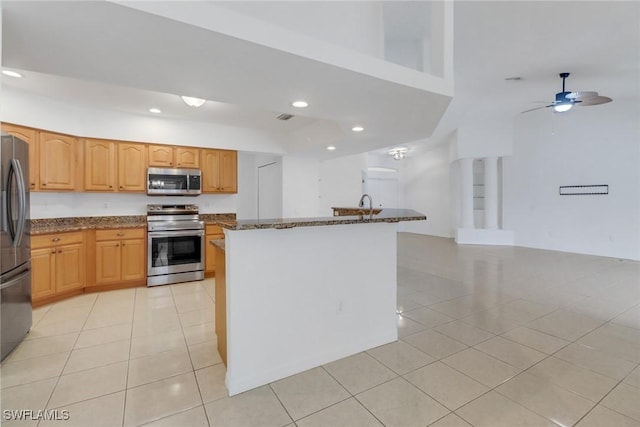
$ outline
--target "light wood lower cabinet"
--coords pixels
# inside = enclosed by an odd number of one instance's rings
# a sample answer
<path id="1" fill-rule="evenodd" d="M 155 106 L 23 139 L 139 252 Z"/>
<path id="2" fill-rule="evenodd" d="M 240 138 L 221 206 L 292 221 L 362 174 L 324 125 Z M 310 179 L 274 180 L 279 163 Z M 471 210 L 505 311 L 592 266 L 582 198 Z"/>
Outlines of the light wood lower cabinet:
<path id="1" fill-rule="evenodd" d="M 211 277 L 215 275 L 216 269 L 216 254 L 215 247 L 209 243 L 210 241 L 216 239 L 224 239 L 224 235 L 223 231 L 221 227 L 216 225 L 206 225 L 205 234 L 205 277 Z"/>
<path id="2" fill-rule="evenodd" d="M 226 275 L 225 254 L 224 250 L 216 246 L 214 249 L 215 256 L 218 264 L 218 270 L 216 274 L 215 295 L 215 330 L 217 337 L 217 349 L 226 367 L 227 364 L 227 358 L 226 307 Z"/>
<path id="3" fill-rule="evenodd" d="M 46 303 L 59 297 L 81 292 L 85 285 L 85 249 L 83 232 L 77 232 L 61 233 L 32 236 L 31 240 L 32 250 L 32 304 L 37 305 Z"/>
<path id="4" fill-rule="evenodd" d="M 146 282 L 146 251 L 145 230 L 141 228 L 127 228 L 122 229 L 96 230 L 95 235 L 95 285 L 138 283 Z"/>

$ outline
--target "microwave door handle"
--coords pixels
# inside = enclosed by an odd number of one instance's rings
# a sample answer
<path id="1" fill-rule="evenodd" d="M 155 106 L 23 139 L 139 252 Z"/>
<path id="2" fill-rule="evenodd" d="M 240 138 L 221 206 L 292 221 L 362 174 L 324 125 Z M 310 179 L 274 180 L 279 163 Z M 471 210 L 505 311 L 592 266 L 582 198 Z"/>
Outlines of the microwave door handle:
<path id="1" fill-rule="evenodd" d="M 25 227 L 27 213 L 26 212 L 26 189 L 24 177 L 19 159 L 11 159 L 12 165 L 15 169 L 17 181 L 16 181 L 18 189 L 18 205 L 19 211 L 18 226 L 16 232 L 16 236 L 14 240 L 14 246 L 19 246 L 21 242 Z"/>

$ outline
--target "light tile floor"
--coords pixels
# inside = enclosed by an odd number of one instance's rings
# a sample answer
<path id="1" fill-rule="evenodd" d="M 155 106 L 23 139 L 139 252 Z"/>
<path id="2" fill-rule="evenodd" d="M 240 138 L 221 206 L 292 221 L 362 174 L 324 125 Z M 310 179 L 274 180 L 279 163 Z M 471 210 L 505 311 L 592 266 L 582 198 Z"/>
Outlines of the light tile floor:
<path id="1" fill-rule="evenodd" d="M 217 352 L 213 310 L 214 280 L 156 287 L 87 294 L 34 310 L 32 332 L 1 366 L 1 401 L 3 410 L 68 410 L 67 421 L 10 421 L 3 411 L 3 425 L 58 426 L 380 426 L 589 426 L 640 426 L 640 262 L 523 248 L 458 246 L 448 239 L 400 233 L 398 248 L 398 279 L 399 341 L 360 353 L 230 398 L 224 386 L 225 369 Z"/>

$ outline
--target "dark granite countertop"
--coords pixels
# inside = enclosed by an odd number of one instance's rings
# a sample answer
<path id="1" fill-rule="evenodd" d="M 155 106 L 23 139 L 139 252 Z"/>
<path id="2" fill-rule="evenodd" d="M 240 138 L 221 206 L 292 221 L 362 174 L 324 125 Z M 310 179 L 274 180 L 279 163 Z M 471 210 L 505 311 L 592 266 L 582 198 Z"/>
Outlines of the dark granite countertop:
<path id="1" fill-rule="evenodd" d="M 373 215 L 370 219 L 369 215 L 336 216 L 328 217 L 294 218 L 282 218 L 251 220 L 242 220 L 230 221 L 222 220 L 216 222 L 222 227 L 227 229 L 236 230 L 273 229 L 282 229 L 298 227 L 306 227 L 349 224 L 372 223 L 394 223 L 402 221 L 413 221 L 426 220 L 426 216 L 414 210 L 406 209 L 395 209 L 385 208 L 379 214 Z"/>
<path id="2" fill-rule="evenodd" d="M 33 235 L 77 231 L 89 229 L 135 228 L 147 226 L 147 217 L 144 215 L 135 215 L 133 216 L 110 216 L 88 217 L 70 217 L 58 218 L 34 219 L 30 221 L 30 233 Z M 221 221 L 233 221 L 236 217 L 235 213 L 221 213 L 219 214 L 200 214 L 200 218 L 207 224 L 217 224 Z"/>

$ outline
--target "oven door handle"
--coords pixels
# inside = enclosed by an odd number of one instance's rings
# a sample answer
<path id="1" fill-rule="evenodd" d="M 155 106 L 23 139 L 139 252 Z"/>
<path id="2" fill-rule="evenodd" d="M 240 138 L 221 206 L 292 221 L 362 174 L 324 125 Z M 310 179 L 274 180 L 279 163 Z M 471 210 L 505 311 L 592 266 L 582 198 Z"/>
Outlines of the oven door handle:
<path id="1" fill-rule="evenodd" d="M 183 236 L 200 236 L 204 237 L 205 231 L 203 230 L 177 230 L 173 231 L 152 231 L 148 232 L 149 239 L 156 238 Z"/>

